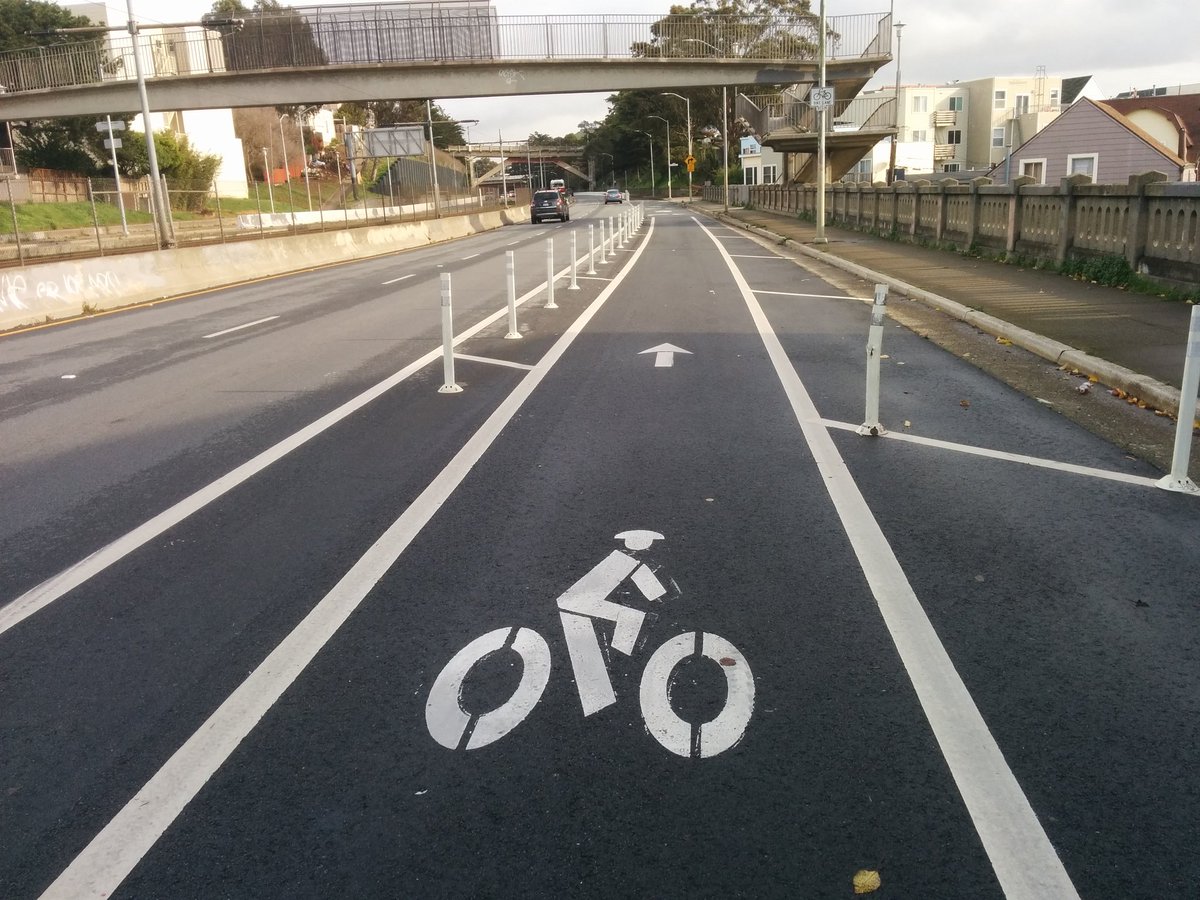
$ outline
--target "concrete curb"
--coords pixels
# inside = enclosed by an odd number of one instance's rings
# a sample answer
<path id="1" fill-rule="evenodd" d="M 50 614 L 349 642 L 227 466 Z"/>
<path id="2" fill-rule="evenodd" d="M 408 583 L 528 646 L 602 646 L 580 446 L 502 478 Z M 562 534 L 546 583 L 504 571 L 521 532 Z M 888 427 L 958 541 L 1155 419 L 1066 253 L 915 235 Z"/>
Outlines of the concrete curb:
<path id="1" fill-rule="evenodd" d="M 263 240 L 180 248 L 38 264 L 0 271 L 0 331 L 77 317 L 92 312 L 112 310 L 344 263 L 391 254 L 488 231 L 527 220 L 528 211 L 524 208 L 479 213 L 383 226 L 275 237 Z"/>
<path id="2" fill-rule="evenodd" d="M 1068 345 L 1035 333 L 893 277 L 842 259 L 832 254 L 818 250 L 757 225 L 749 224 L 720 212 L 694 207 L 694 211 L 701 212 L 713 219 L 732 225 L 872 282 L 887 284 L 889 288 L 950 315 L 986 333 L 1009 340 L 1015 345 L 1056 364 L 1076 369 L 1109 387 L 1119 389 L 1157 409 L 1177 415 L 1180 407 L 1180 391 L 1172 386 L 1103 359 L 1093 356 Z"/>

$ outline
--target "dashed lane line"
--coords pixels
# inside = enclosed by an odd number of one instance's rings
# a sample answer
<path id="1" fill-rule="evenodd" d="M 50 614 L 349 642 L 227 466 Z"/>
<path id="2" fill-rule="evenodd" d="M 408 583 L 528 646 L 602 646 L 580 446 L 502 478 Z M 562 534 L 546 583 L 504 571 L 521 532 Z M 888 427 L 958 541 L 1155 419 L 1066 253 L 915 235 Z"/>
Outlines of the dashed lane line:
<path id="1" fill-rule="evenodd" d="M 221 336 L 249 328 L 281 318 L 277 315 L 264 318 L 209 334 L 203 336 L 202 339 L 208 339 Z"/>

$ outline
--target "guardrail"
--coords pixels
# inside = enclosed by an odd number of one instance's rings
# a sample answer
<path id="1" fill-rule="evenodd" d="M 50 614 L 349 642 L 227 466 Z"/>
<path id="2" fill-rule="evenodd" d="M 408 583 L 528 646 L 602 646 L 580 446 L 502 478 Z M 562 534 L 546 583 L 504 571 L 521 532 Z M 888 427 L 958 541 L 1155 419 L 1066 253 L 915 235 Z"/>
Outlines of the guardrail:
<path id="1" fill-rule="evenodd" d="M 269 14 L 248 14 L 241 27 L 214 22 L 203 27 L 142 28 L 139 40 L 142 67 L 148 78 L 229 72 L 414 62 L 649 59 L 813 61 L 817 55 L 818 17 L 812 16 L 704 15 L 680 14 L 629 16 L 496 16 L 488 8 L 414 8 L 406 4 L 374 4 L 361 6 L 300 7 Z M 133 37 L 114 32 L 104 36 L 0 53 L 0 84 L 10 93 L 134 79 Z M 828 17 L 827 60 L 890 55 L 890 13 Z"/>
<path id="2" fill-rule="evenodd" d="M 1015 178 L 1011 184 L 993 185 L 989 178 L 976 178 L 967 185 L 950 179 L 933 183 L 923 180 L 899 181 L 894 184 L 840 183 L 827 186 L 825 207 L 830 224 L 842 224 L 880 234 L 937 241 L 1054 263 L 1105 256 L 1123 257 L 1131 270 L 1172 285 L 1193 288 L 1200 280 L 1200 234 L 1194 226 L 1200 213 L 1200 183 L 1168 182 L 1162 172 L 1130 177 L 1128 184 L 1092 184 L 1086 175 L 1070 176 L 1056 185 L 1037 185 L 1028 177 Z M 750 187 L 749 203 L 764 209 L 806 215 L 816 214 L 816 185 Z M 706 189 L 705 199 L 715 199 Z"/>

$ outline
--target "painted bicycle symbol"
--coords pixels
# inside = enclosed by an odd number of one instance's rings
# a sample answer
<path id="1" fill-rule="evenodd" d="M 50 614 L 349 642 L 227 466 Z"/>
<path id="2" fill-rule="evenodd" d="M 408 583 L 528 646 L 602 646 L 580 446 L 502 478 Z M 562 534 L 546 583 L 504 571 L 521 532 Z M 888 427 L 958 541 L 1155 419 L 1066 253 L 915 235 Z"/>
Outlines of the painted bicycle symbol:
<path id="1" fill-rule="evenodd" d="M 639 692 L 641 715 L 650 734 L 666 749 L 682 757 L 714 757 L 741 741 L 752 714 L 755 688 L 752 672 L 741 652 L 723 637 L 705 632 L 686 632 L 667 640 L 653 652 L 642 673 Z M 426 724 L 433 739 L 448 749 L 480 749 L 504 737 L 532 713 L 547 686 L 551 672 L 551 656 L 548 642 L 537 632 L 527 627 L 509 626 L 494 630 L 473 640 L 452 657 L 435 679 L 426 706 Z M 585 718 L 617 702 L 596 622 L 614 623 L 609 650 L 632 656 L 648 613 L 607 599 L 629 579 L 647 601 L 659 601 L 668 592 L 653 570 L 635 555 L 664 537 L 654 531 L 636 530 L 616 534 L 626 550 L 614 550 L 556 599 L 565 640 Z M 680 718 L 671 705 L 671 682 L 677 666 L 696 655 L 717 663 L 726 677 L 726 701 L 715 718 L 697 725 Z M 520 682 L 509 698 L 496 708 L 475 716 L 463 709 L 463 685 L 473 666 L 507 647 L 521 656 L 523 667 Z"/>

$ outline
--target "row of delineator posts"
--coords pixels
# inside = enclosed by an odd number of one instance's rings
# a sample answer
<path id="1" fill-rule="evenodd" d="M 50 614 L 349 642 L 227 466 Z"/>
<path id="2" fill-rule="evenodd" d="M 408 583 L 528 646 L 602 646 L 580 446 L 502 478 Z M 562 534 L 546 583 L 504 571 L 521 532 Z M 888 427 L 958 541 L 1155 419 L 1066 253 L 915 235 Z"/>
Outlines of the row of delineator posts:
<path id="1" fill-rule="evenodd" d="M 581 259 L 586 265 L 586 275 L 593 276 L 597 273 L 596 266 L 610 263 L 640 229 L 644 221 L 644 208 L 639 204 L 623 211 L 620 215 L 600 220 L 598 237 L 593 223 L 588 224 L 588 252 L 581 258 L 578 254 L 578 229 L 570 232 L 571 250 L 569 268 L 563 273 L 555 273 L 553 238 L 547 238 L 545 243 L 546 263 L 546 309 L 559 309 L 555 299 L 556 278 L 569 272 L 568 290 L 579 290 L 578 270 Z M 457 393 L 462 391 L 455 378 L 452 297 L 452 273 L 441 273 L 441 295 L 444 383 L 439 393 Z M 523 338 L 517 327 L 516 272 L 514 251 L 506 251 L 506 266 L 508 331 L 504 338 L 514 340 Z"/>
<path id="2" fill-rule="evenodd" d="M 1172 491 L 1200 495 L 1200 488 L 1188 476 L 1197 395 L 1200 390 L 1200 306 L 1194 306 L 1191 311 L 1189 335 L 1178 412 L 1171 470 L 1168 475 L 1157 481 L 1158 487 Z M 878 436 L 887 433 L 879 418 L 880 365 L 888 285 L 876 283 L 866 353 L 866 383 L 864 423 L 856 431 L 861 435 Z"/>

